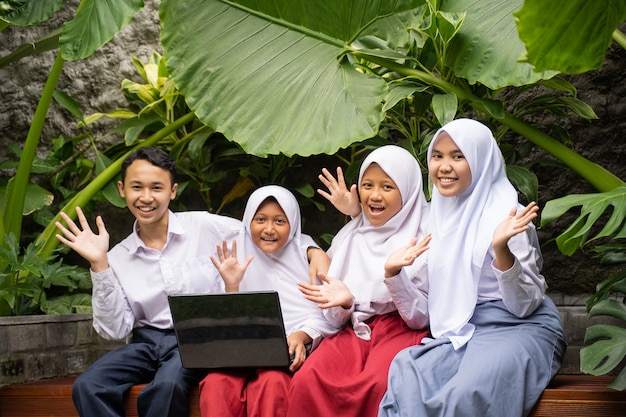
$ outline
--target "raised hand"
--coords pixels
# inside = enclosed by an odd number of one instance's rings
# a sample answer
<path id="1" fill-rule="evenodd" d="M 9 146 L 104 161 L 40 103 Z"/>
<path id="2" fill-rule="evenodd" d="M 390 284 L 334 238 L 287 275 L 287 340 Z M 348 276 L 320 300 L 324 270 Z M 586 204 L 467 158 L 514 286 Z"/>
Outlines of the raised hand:
<path id="1" fill-rule="evenodd" d="M 101 272 L 109 267 L 107 254 L 109 247 L 109 236 L 101 216 L 96 216 L 96 223 L 98 230 L 98 235 L 92 231 L 82 210 L 80 207 L 76 207 L 76 212 L 80 227 L 77 226 L 66 213 L 61 212 L 60 215 L 67 225 L 67 227 L 63 226 L 59 221 L 55 223 L 56 227 L 62 232 L 62 235 L 56 234 L 57 239 L 75 251 L 90 263 L 91 269 L 95 272 Z"/>
<path id="2" fill-rule="evenodd" d="M 401 268 L 412 264 L 418 256 L 425 252 L 429 248 L 428 244 L 430 243 L 432 237 L 429 233 L 421 242 L 417 243 L 417 238 L 413 238 L 409 244 L 402 247 L 393 252 L 387 259 L 384 266 L 385 270 L 385 276 L 386 278 L 394 276 L 400 273 Z"/>
<path id="3" fill-rule="evenodd" d="M 509 214 L 495 229 L 493 237 L 493 245 L 494 249 L 501 248 L 507 245 L 509 239 L 514 236 L 527 230 L 531 221 L 537 217 L 539 208 L 535 202 L 531 202 L 518 213 L 516 208 L 511 209 Z"/>
<path id="4" fill-rule="evenodd" d="M 314 285 L 302 283 L 298 283 L 299 289 L 303 293 L 305 298 L 318 304 L 319 308 L 328 308 L 338 306 L 340 306 L 347 309 L 351 307 L 354 301 L 354 297 L 347 286 L 341 280 L 326 276 L 326 274 L 319 274 L 319 278 L 323 281 L 323 285 Z"/>
<path id="5" fill-rule="evenodd" d="M 511 268 L 514 263 L 514 259 L 513 255 L 508 247 L 508 242 L 513 236 L 526 231 L 530 227 L 529 224 L 533 219 L 537 217 L 537 213 L 539 209 L 535 202 L 531 202 L 518 213 L 516 208 L 511 209 L 508 216 L 498 225 L 494 231 L 492 246 L 494 250 L 495 258 L 495 267 L 501 271 L 505 271 Z"/>
<path id="6" fill-rule="evenodd" d="M 322 169 L 322 173 L 318 177 L 323 184 L 327 187 L 328 192 L 318 188 L 317 192 L 333 204 L 334 207 L 342 213 L 353 217 L 359 214 L 361 210 L 357 192 L 357 187 L 354 183 L 348 190 L 343 174 L 342 170 L 339 166 L 337 169 L 337 179 L 325 168 Z"/>
<path id="7" fill-rule="evenodd" d="M 232 243 L 232 251 L 228 250 L 227 242 L 224 240 L 221 245 L 216 245 L 217 254 L 219 259 L 219 263 L 212 255 L 210 258 L 212 262 L 220 274 L 225 284 L 225 292 L 235 292 L 239 291 L 239 286 L 243 278 L 245 272 L 254 257 L 250 256 L 243 264 L 240 264 L 237 258 L 237 249 L 235 239 Z"/>

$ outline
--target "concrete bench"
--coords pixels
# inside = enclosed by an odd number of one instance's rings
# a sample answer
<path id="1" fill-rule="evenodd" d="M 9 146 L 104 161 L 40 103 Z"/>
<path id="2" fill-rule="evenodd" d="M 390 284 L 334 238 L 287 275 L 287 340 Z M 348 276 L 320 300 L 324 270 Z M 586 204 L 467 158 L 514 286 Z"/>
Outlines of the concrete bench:
<path id="1" fill-rule="evenodd" d="M 606 387 L 613 377 L 596 377 L 588 375 L 558 375 L 545 391 L 530 415 L 532 417 L 591 417 L 623 417 L 626 412 L 626 391 L 616 391 Z M 77 416 L 71 397 L 71 389 L 74 377 L 61 377 L 36 382 L 0 387 L 0 417 L 56 417 Z M 137 396 L 144 385 L 139 385 L 132 388 L 126 400 L 126 415 L 130 417 L 137 416 L 136 404 Z M 190 396 L 191 412 L 189 417 L 199 417 L 199 390 L 195 389 Z"/>

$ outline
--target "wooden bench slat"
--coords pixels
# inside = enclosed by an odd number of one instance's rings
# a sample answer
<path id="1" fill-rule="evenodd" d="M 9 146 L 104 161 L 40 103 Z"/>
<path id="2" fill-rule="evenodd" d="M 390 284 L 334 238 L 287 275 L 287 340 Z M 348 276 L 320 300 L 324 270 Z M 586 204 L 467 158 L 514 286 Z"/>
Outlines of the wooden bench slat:
<path id="1" fill-rule="evenodd" d="M 550 384 L 531 413 L 529 417 L 556 417 L 560 416 L 575 417 L 626 417 L 626 391 L 616 391 L 607 387 L 613 377 L 597 377 L 586 375 L 558 375 Z M 71 397 L 71 390 L 74 377 L 62 377 L 47 380 L 10 386 L 0 387 L 0 417 L 6 417 L 72 417 L 77 416 Z M 137 416 L 136 403 L 138 394 L 145 385 L 138 385 L 131 389 L 125 402 L 126 416 L 131 417 Z M 191 417 L 199 417 L 199 389 L 195 388 L 190 396 Z"/>

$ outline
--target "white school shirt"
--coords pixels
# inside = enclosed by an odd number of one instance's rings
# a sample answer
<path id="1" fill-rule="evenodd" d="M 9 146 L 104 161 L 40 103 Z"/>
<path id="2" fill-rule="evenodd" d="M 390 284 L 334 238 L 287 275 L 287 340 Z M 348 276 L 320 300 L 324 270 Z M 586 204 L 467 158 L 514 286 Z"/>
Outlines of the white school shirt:
<path id="1" fill-rule="evenodd" d="M 422 189 L 421 171 L 415 157 L 403 148 L 393 145 L 386 145 L 373 150 L 364 160 L 361 166 L 358 181 L 360 185 L 366 169 L 372 164 L 377 164 L 393 181 L 401 194 L 402 208 L 383 225 L 375 226 L 371 224 L 363 211 L 342 228 L 334 238 L 328 253 L 331 259 L 328 276 L 342 280 L 354 296 L 354 301 L 349 310 L 339 306 L 324 309 L 324 315 L 333 326 L 341 327 L 350 320 L 356 336 L 364 340 L 370 340 L 371 330 L 366 322 L 372 317 L 396 311 L 397 307 L 384 277 L 384 264 L 389 255 L 397 249 L 407 244 L 416 236 L 419 242 L 426 235 L 425 224 L 428 208 Z M 427 318 L 423 316 L 420 320 L 424 324 Z"/>
<path id="2" fill-rule="evenodd" d="M 488 250 L 478 283 L 478 290 L 477 305 L 492 300 L 502 300 L 508 311 L 518 317 L 523 318 L 533 313 L 542 304 L 547 286 L 544 278 L 540 272 L 543 262 L 539 244 L 534 227 L 531 222 L 529 229 L 525 232 L 514 236 L 508 241 L 508 246 L 514 257 L 514 265 L 506 271 L 500 271 L 495 266 L 495 257 L 492 247 Z"/>
<path id="3" fill-rule="evenodd" d="M 540 271 L 543 261 L 537 236 L 533 224 L 528 231 L 510 238 L 508 245 L 514 257 L 514 263 L 512 267 L 505 271 L 498 270 L 495 265 L 495 256 L 492 248 L 488 249 L 482 268 L 478 284 L 478 291 L 477 304 L 497 300 L 502 300 L 507 310 L 518 317 L 525 317 L 531 314 L 540 306 L 543 301 L 547 285 Z M 418 318 L 428 309 L 428 291 L 427 268 L 425 264 L 426 256 L 422 255 L 415 261 L 423 263 L 415 268 L 402 268 L 399 274 L 385 280 L 399 312 L 409 327 L 420 328 L 418 322 L 417 327 L 411 325 L 412 316 Z"/>
<path id="4" fill-rule="evenodd" d="M 135 326 L 149 326 L 160 329 L 173 329 L 173 324 L 167 296 L 171 294 L 182 294 L 219 292 L 221 287 L 221 277 L 209 258 L 215 255 L 215 242 L 219 242 L 223 239 L 232 240 L 241 228 L 241 222 L 235 219 L 206 212 L 188 212 L 174 213 L 170 211 L 168 219 L 168 234 L 166 243 L 161 251 L 146 247 L 136 231 L 137 227 L 136 222 L 131 234 L 108 252 L 109 269 L 98 273 L 91 271 L 93 286 L 92 293 L 93 325 L 98 334 L 108 340 L 121 340 L 128 336 Z"/>

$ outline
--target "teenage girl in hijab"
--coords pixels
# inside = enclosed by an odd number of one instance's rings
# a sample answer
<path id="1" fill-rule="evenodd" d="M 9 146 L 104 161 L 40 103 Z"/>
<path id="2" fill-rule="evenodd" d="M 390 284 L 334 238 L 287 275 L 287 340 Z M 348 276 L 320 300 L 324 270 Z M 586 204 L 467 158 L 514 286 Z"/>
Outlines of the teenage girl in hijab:
<path id="1" fill-rule="evenodd" d="M 200 384 L 200 407 L 202 416 L 238 416 L 278 417 L 286 414 L 288 386 L 294 372 L 304 363 L 308 351 L 315 349 L 323 337 L 336 333 L 337 329 L 327 322 L 317 305 L 303 297 L 298 288 L 297 282 L 308 280 L 309 266 L 306 249 L 315 244 L 310 237 L 301 233 L 301 214 L 296 198 L 285 188 L 275 185 L 270 185 L 255 190 L 249 197 L 242 220 L 244 229 L 229 252 L 226 241 L 217 247 L 219 261 L 211 258 L 223 277 L 226 292 L 274 290 L 278 292 L 290 352 L 294 358 L 289 369 L 249 369 L 210 372 Z M 237 250 L 247 258 L 242 264 L 237 259 Z"/>
<path id="2" fill-rule="evenodd" d="M 425 339 L 422 345 L 407 348 L 398 354 L 391 365 L 387 392 L 380 405 L 379 416 L 511 416 L 524 416 L 528 414 L 546 386 L 560 368 L 566 344 L 560 316 L 553 302 L 545 295 L 546 283 L 540 272 L 543 263 L 533 221 L 539 208 L 532 202 L 526 207 L 519 205 L 516 191 L 505 175 L 503 157 L 489 129 L 475 120 L 461 119 L 449 123 L 436 132 L 427 154 L 430 175 L 434 185 L 429 222 L 432 239 L 428 253 L 429 310 L 432 339 Z"/>
<path id="3" fill-rule="evenodd" d="M 395 300 L 404 297 L 408 300 L 403 305 L 425 293 L 423 282 L 406 282 L 385 276 L 384 262 L 392 251 L 413 241 L 417 249 L 411 255 L 413 260 L 426 249 L 429 240 L 423 227 L 427 213 L 427 204 L 423 194 L 420 168 L 415 158 L 403 148 L 391 145 L 378 148 L 367 156 L 361 167 L 358 181 L 360 212 L 337 233 L 329 250 L 331 264 L 327 275 L 321 275 L 322 285 L 299 284 L 307 298 L 319 304 L 330 323 L 337 327 L 347 325 L 339 333 L 324 340 L 294 377 L 290 387 L 288 416 L 295 417 L 317 416 L 367 417 L 376 415 L 378 405 L 386 389 L 388 368 L 392 359 L 401 349 L 419 343 L 427 333 L 424 329 L 428 321 L 426 303 L 399 311 Z M 417 260 L 415 264 L 425 268 L 425 261 Z M 425 274 L 417 274 L 421 279 Z M 332 194 L 337 190 L 329 189 Z"/>

